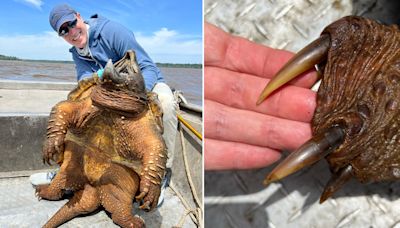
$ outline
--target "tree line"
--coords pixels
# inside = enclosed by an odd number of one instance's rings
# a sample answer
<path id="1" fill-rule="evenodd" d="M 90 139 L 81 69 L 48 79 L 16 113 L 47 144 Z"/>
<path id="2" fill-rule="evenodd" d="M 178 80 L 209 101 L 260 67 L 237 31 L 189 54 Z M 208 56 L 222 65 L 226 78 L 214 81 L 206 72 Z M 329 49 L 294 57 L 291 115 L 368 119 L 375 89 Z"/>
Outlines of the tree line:
<path id="1" fill-rule="evenodd" d="M 2 55 L 0 53 L 0 60 L 21 60 L 16 57 L 12 56 L 8 56 Z"/>
<path id="2" fill-rule="evenodd" d="M 202 64 L 184 64 L 166 63 L 157 63 L 155 64 L 159 67 L 179 68 L 193 68 L 200 69 L 202 68 Z M 16 57 L 12 56 L 8 56 L 0 54 L 0 60 L 8 60 L 31 61 L 44 62 L 48 62 L 67 63 L 73 63 L 73 61 L 68 61 L 50 60 L 30 60 L 20 59 Z"/>

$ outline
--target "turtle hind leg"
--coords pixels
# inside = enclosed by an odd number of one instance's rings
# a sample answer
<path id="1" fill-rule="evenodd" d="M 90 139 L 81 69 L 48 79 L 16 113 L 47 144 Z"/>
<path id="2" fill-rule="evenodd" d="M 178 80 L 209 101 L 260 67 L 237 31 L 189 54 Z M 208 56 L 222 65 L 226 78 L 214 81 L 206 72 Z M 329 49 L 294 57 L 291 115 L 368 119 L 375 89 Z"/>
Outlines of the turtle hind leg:
<path id="1" fill-rule="evenodd" d="M 53 227 L 57 227 L 62 224 L 79 215 L 89 213 L 94 211 L 100 206 L 99 195 L 97 189 L 88 184 L 86 184 L 83 189 L 75 193 L 73 197 L 51 217 L 51 219 L 42 227 L 46 228 Z"/>
<path id="2" fill-rule="evenodd" d="M 332 176 L 325 187 L 324 191 L 321 196 L 320 199 L 320 203 L 322 203 L 330 197 L 340 188 L 346 183 L 348 182 L 353 175 L 352 172 L 352 167 L 351 165 L 347 165 L 336 173 L 333 173 Z"/>
<path id="3" fill-rule="evenodd" d="M 112 220 L 117 224 L 122 227 L 133 227 L 138 228 L 145 227 L 143 219 L 139 217 L 132 214 L 133 206 L 133 200 L 138 190 L 139 184 L 139 177 L 134 171 L 124 167 L 114 164 L 105 172 L 100 181 L 100 195 L 101 203 L 107 212 L 111 213 Z"/>

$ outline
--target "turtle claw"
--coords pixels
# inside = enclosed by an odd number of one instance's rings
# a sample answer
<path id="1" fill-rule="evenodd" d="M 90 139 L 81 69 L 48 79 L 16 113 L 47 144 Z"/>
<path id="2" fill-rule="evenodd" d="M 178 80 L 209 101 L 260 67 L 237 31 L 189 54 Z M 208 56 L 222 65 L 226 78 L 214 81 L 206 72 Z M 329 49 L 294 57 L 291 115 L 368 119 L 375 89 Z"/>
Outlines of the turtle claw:
<path id="1" fill-rule="evenodd" d="M 324 191 L 321 196 L 320 199 L 320 203 L 322 203 L 332 196 L 337 190 L 350 180 L 353 175 L 353 170 L 351 165 L 348 165 L 341 169 L 337 172 L 332 174 L 332 176 L 325 187 Z"/>
<path id="2" fill-rule="evenodd" d="M 139 201 L 143 199 L 147 194 L 149 190 L 148 188 L 144 188 L 144 189 L 139 195 L 135 197 L 137 201 Z"/>
<path id="3" fill-rule="evenodd" d="M 42 198 L 39 194 L 37 187 L 35 190 L 35 196 L 38 200 L 39 202 L 40 200 L 41 202 Z"/>
<path id="4" fill-rule="evenodd" d="M 267 85 L 263 90 L 258 99 L 256 104 L 259 105 L 264 100 L 273 92 L 288 82 L 306 71 L 310 69 L 315 65 L 325 60 L 327 55 L 330 44 L 330 36 L 325 34 L 304 48 L 300 51 L 283 67 Z"/>
<path id="5" fill-rule="evenodd" d="M 324 132 L 320 134 L 315 136 L 304 144 L 298 149 L 291 154 L 283 161 L 266 177 L 264 181 L 264 185 L 268 185 L 270 183 L 281 179 L 291 174 L 296 172 L 301 169 L 311 165 L 320 160 L 326 156 L 339 146 L 342 142 L 344 138 L 344 132 L 342 128 L 337 126 L 331 128 Z"/>
<path id="6" fill-rule="evenodd" d="M 139 206 L 139 208 L 146 211 L 150 211 L 151 207 L 150 209 L 150 203 L 151 205 L 150 201 L 146 201 L 143 205 Z"/>

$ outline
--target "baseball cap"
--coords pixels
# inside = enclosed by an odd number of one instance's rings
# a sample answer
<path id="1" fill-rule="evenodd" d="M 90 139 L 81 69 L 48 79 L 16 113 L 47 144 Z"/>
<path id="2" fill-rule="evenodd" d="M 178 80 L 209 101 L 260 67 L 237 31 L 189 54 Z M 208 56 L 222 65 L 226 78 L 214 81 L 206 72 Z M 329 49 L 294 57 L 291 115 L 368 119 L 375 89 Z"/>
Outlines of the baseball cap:
<path id="1" fill-rule="evenodd" d="M 55 31 L 58 32 L 61 26 L 62 25 L 66 22 L 68 22 L 72 21 L 76 19 L 76 11 L 66 4 L 62 4 L 54 7 L 51 11 L 49 16 L 49 20 L 50 24 Z"/>

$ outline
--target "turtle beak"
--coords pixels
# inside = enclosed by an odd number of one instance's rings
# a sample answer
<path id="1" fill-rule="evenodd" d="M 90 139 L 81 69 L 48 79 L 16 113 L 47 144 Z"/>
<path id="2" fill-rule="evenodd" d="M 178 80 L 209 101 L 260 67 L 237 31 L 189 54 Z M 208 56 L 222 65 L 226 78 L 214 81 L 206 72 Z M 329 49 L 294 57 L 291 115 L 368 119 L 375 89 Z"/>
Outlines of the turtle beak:
<path id="1" fill-rule="evenodd" d="M 115 68 L 113 62 L 112 64 L 111 58 L 107 63 L 104 69 L 103 75 L 103 79 L 106 83 L 106 81 L 111 81 L 115 84 L 122 84 L 124 83 L 126 79 L 117 72 Z"/>
<path id="2" fill-rule="evenodd" d="M 268 175 L 264 181 L 265 186 L 270 183 L 281 179 L 301 169 L 311 165 L 320 160 L 335 150 L 342 142 L 344 138 L 344 131 L 340 126 L 335 126 L 320 134 L 315 136 L 304 144 L 298 149 L 291 154 L 283 161 Z"/>
<path id="3" fill-rule="evenodd" d="M 324 34 L 304 48 L 294 56 L 289 61 L 276 75 L 267 85 L 262 92 L 258 99 L 256 104 L 259 105 L 263 101 L 273 92 L 291 80 L 298 76 L 302 73 L 310 69 L 315 65 L 324 61 L 326 58 L 330 44 L 330 35 Z"/>

